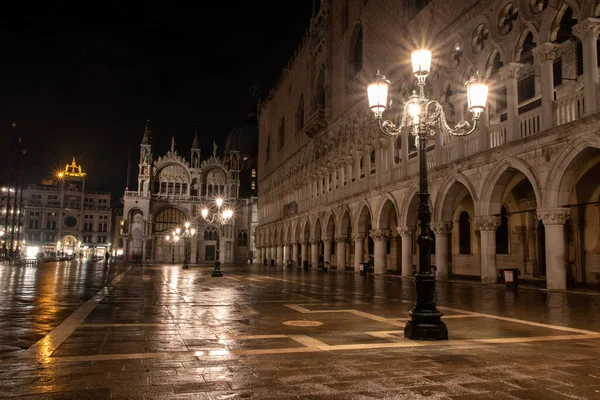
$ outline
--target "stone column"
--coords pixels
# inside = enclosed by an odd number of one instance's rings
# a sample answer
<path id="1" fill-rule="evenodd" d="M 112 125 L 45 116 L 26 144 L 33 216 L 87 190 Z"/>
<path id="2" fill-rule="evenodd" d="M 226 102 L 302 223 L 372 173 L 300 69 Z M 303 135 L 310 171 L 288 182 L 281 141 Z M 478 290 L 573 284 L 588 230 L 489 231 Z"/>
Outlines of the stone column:
<path id="1" fill-rule="evenodd" d="M 521 137 L 520 130 L 520 119 L 518 113 L 518 82 L 519 72 L 523 65 L 519 63 L 509 63 L 500 69 L 500 76 L 505 81 L 507 90 L 507 135 L 506 142 L 513 141 Z"/>
<path id="2" fill-rule="evenodd" d="M 283 249 L 283 256 L 282 263 L 285 267 L 287 264 L 287 262 L 290 258 L 290 246 L 288 242 L 284 242 Z"/>
<path id="3" fill-rule="evenodd" d="M 148 239 L 144 238 L 142 240 L 142 263 L 144 263 L 146 262 L 147 252 L 148 245 L 147 244 L 147 240 Z"/>
<path id="4" fill-rule="evenodd" d="M 538 218 L 543 221 L 545 229 L 546 267 L 546 272 L 547 288 L 562 290 L 566 289 L 566 259 L 564 227 L 565 222 L 570 216 L 570 208 L 558 207 L 560 208 L 537 209 Z"/>
<path id="5" fill-rule="evenodd" d="M 398 232 L 402 238 L 401 240 L 402 248 L 402 276 L 413 276 L 413 262 L 412 257 L 413 243 L 414 235 L 416 231 L 416 227 L 403 226 L 405 227 L 398 227 Z"/>
<path id="6" fill-rule="evenodd" d="M 298 258 L 298 244 L 297 242 L 293 242 L 292 245 L 292 252 L 291 259 L 294 266 L 297 262 Z M 297 264 L 296 266 L 298 266 Z"/>
<path id="7" fill-rule="evenodd" d="M 299 267 L 303 267 L 306 260 L 307 263 L 308 261 L 308 250 L 309 242 L 305 241 L 304 240 L 301 244 L 301 255 L 302 265 Z"/>
<path id="8" fill-rule="evenodd" d="M 278 243 L 277 250 L 277 258 L 275 264 L 278 265 L 282 265 L 284 262 L 284 257 L 283 259 L 284 253 L 284 244 L 280 243 Z"/>
<path id="9" fill-rule="evenodd" d="M 348 239 L 347 235 L 339 235 L 335 236 L 335 240 L 337 247 L 336 251 L 337 265 L 338 270 L 344 271 L 346 266 L 346 244 Z"/>
<path id="10" fill-rule="evenodd" d="M 274 265 L 278 264 L 277 263 L 277 244 L 274 244 L 271 248 L 271 259 L 274 261 Z M 223 250 L 221 250 L 221 253 L 223 253 Z M 221 248 L 222 249 L 223 249 L 222 245 Z"/>
<path id="11" fill-rule="evenodd" d="M 586 116 L 593 113 L 598 109 L 597 99 L 598 83 L 597 50 L 597 43 L 600 26 L 600 19 L 596 18 L 588 18 L 573 26 L 573 33 L 582 41 L 583 59 L 584 89 L 584 108 Z"/>
<path id="12" fill-rule="evenodd" d="M 387 271 L 387 254 L 386 249 L 387 241 L 390 235 L 390 230 L 371 230 L 370 235 L 374 241 L 374 274 L 385 274 Z"/>
<path id="13" fill-rule="evenodd" d="M 310 239 L 311 249 L 311 260 L 312 268 L 316 269 L 318 268 L 319 256 L 319 248 L 320 240 L 318 239 Z"/>
<path id="14" fill-rule="evenodd" d="M 484 283 L 497 283 L 496 249 L 496 243 L 495 236 L 497 227 L 500 226 L 501 221 L 499 216 L 476 216 L 474 219 L 474 225 L 479 228 L 481 237 L 480 241 L 481 273 L 481 281 Z"/>
<path id="15" fill-rule="evenodd" d="M 129 250 L 129 238 L 123 238 L 123 250 L 124 260 L 127 261 L 129 260 L 129 255 L 130 257 Z"/>
<path id="16" fill-rule="evenodd" d="M 541 90 L 542 112 L 541 124 L 543 129 L 549 129 L 555 125 L 554 110 L 554 91 L 553 68 L 554 60 L 560 57 L 562 53 L 562 49 L 560 45 L 546 42 L 548 43 L 543 43 L 534 48 L 532 52 L 536 61 L 541 65 Z"/>
<path id="17" fill-rule="evenodd" d="M 435 222 L 432 224 L 432 228 L 435 234 L 435 251 L 436 279 L 440 280 L 444 280 L 448 279 L 449 272 L 448 263 L 449 256 L 448 241 L 449 234 L 452 232 L 453 224 L 451 221 L 445 221 L 441 222 Z"/>
<path id="18" fill-rule="evenodd" d="M 361 266 L 360 264 L 364 262 L 364 240 L 366 237 L 366 233 L 352 233 L 352 239 L 354 240 L 355 250 L 355 259 L 354 263 L 355 267 L 354 266 L 355 271 L 360 271 Z"/>
<path id="19" fill-rule="evenodd" d="M 331 246 L 333 241 L 333 237 L 325 237 L 323 238 L 324 246 L 324 262 L 329 263 L 330 266 L 331 264 Z"/>

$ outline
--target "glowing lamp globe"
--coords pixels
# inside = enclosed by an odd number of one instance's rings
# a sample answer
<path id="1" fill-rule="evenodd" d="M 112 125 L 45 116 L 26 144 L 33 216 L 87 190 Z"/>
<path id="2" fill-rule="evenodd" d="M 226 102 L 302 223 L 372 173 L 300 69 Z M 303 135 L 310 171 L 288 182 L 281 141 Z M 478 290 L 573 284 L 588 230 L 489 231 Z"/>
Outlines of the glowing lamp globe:
<path id="1" fill-rule="evenodd" d="M 480 80 L 478 76 L 473 76 L 465 85 L 467 91 L 468 99 L 468 108 L 473 114 L 473 118 L 479 118 L 481 114 L 484 110 L 486 106 L 488 93 L 488 86 Z"/>
<path id="2" fill-rule="evenodd" d="M 367 90 L 369 105 L 370 109 L 374 112 L 376 118 L 381 118 L 384 111 L 386 110 L 388 102 L 388 94 L 390 85 L 390 81 L 385 78 L 386 77 L 378 72 L 375 76 L 375 80 L 367 85 Z"/>
<path id="3" fill-rule="evenodd" d="M 424 78 L 430 73 L 432 54 L 430 50 L 424 49 L 420 49 L 412 52 L 411 55 L 412 64 L 413 68 L 413 72 L 417 78 Z"/>

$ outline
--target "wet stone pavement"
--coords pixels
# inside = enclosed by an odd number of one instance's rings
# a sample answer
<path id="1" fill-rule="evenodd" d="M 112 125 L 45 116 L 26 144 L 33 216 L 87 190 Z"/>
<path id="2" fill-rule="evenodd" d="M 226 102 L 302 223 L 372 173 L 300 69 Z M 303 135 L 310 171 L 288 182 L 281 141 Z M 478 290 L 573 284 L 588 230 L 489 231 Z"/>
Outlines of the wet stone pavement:
<path id="1" fill-rule="evenodd" d="M 441 343 L 405 340 L 402 331 L 415 297 L 413 280 L 392 276 L 361 276 L 355 273 L 311 271 L 247 265 L 223 267 L 224 278 L 211 278 L 211 266 L 193 266 L 188 271 L 172 265 L 134 265 L 72 262 L 26 267 L 0 266 L 0 398 L 42 399 L 440 399 L 600 399 L 600 293 L 555 292 L 523 287 L 511 292 L 502 286 L 459 282 L 437 282 L 437 302 L 448 328 L 450 339 Z"/>

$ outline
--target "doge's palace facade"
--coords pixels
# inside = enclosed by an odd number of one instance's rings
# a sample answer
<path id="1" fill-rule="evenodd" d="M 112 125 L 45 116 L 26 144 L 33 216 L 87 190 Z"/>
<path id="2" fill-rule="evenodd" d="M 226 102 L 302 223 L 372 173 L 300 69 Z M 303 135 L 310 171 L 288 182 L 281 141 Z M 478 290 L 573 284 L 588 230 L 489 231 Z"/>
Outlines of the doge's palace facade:
<path id="1" fill-rule="evenodd" d="M 379 70 L 390 79 L 393 103 L 383 117 L 397 121 L 404 102 L 416 87 L 409 62 L 411 51 L 423 45 L 433 50 L 434 57 L 426 88 L 427 96 L 440 102 L 449 121 L 469 120 L 463 83 L 478 71 L 490 84 L 490 95 L 480 131 L 463 139 L 436 135 L 429 142 L 427 155 L 435 247 L 432 259 L 439 280 L 452 276 L 478 276 L 482 282 L 495 282 L 502 268 L 519 268 L 522 277 L 545 279 L 548 289 L 564 289 L 569 282 L 597 284 L 600 276 L 600 125 L 598 75 L 599 2 L 582 0 L 429 1 L 365 0 L 324 0 L 311 20 L 309 31 L 270 94 L 259 106 L 259 221 L 256 236 L 259 258 L 315 268 L 323 261 L 339 270 L 358 270 L 360 264 L 373 256 L 375 273 L 413 274 L 416 262 L 418 166 L 414 138 L 405 132 L 395 141 L 380 134 L 367 103 L 365 86 Z"/>

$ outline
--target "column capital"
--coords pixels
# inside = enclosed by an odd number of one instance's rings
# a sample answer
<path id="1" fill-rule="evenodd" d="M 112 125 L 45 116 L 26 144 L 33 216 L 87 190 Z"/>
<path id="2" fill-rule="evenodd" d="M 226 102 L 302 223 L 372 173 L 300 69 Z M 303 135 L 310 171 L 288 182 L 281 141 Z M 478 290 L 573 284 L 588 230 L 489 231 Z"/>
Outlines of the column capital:
<path id="1" fill-rule="evenodd" d="M 366 233 L 352 233 L 351 235 L 352 239 L 356 241 L 357 240 L 364 240 L 366 237 Z"/>
<path id="2" fill-rule="evenodd" d="M 314 245 L 319 244 L 321 240 L 320 239 L 316 239 L 312 238 L 308 240 L 311 245 Z"/>
<path id="3" fill-rule="evenodd" d="M 573 26 L 572 31 L 574 35 L 578 37 L 582 41 L 588 38 L 597 38 L 598 34 L 600 30 L 600 18 L 588 18 L 584 20 Z"/>
<path id="4" fill-rule="evenodd" d="M 567 222 L 565 221 L 570 218 L 570 209 L 565 207 L 556 207 L 558 208 L 537 209 L 537 218 L 543 221 L 544 225 L 563 225 Z"/>
<path id="5" fill-rule="evenodd" d="M 549 42 L 544 43 L 540 43 L 537 47 L 533 48 L 532 53 L 534 57 L 537 61 L 553 61 L 561 57 L 562 53 L 562 47 L 557 44 Z"/>
<path id="6" fill-rule="evenodd" d="M 371 230 L 369 234 L 371 238 L 375 241 L 386 241 L 390 235 L 391 234 L 390 230 L 383 230 L 380 229 L 376 230 Z"/>
<path id="7" fill-rule="evenodd" d="M 474 219 L 474 224 L 478 227 L 480 231 L 494 231 L 501 225 L 501 220 L 499 216 L 476 216 Z"/>
<path id="8" fill-rule="evenodd" d="M 400 227 L 400 225 L 397 229 L 398 235 L 399 233 L 401 237 L 413 237 L 416 231 L 416 227 L 404 226 Z"/>
<path id="9" fill-rule="evenodd" d="M 436 235 L 445 235 L 450 234 L 453 228 L 453 222 L 451 221 L 444 221 L 440 222 L 435 222 L 431 224 L 432 229 Z"/>
<path id="10" fill-rule="evenodd" d="M 322 240 L 324 243 L 328 244 L 332 243 L 333 239 L 333 237 L 323 237 Z"/>
<path id="11" fill-rule="evenodd" d="M 520 63 L 516 63 L 512 62 L 507 64 L 500 68 L 499 72 L 501 77 L 504 80 L 511 79 L 518 79 L 519 75 L 521 69 L 524 65 Z"/>
<path id="12" fill-rule="evenodd" d="M 348 239 L 348 235 L 336 235 L 335 238 L 335 242 L 338 243 L 347 243 Z"/>

